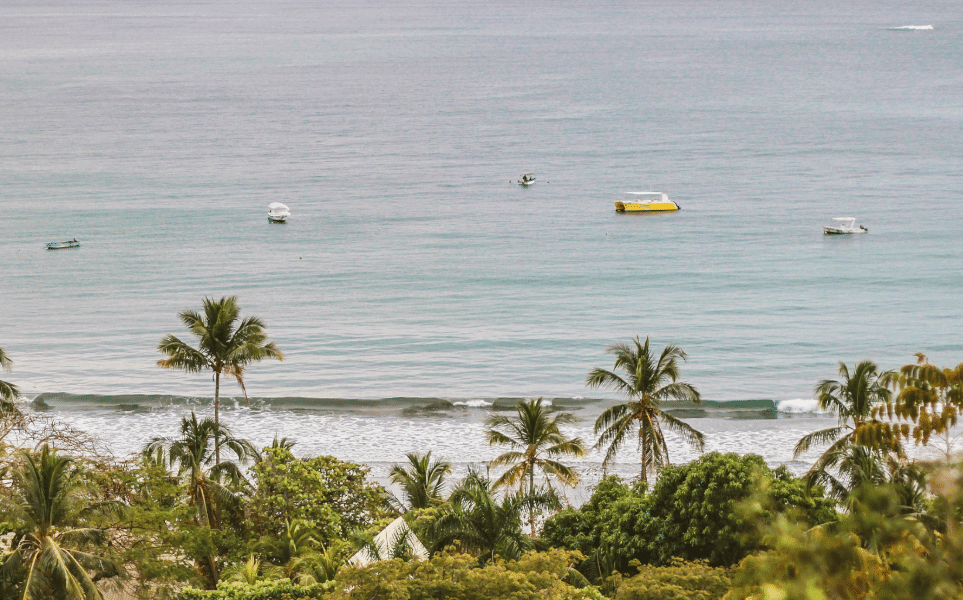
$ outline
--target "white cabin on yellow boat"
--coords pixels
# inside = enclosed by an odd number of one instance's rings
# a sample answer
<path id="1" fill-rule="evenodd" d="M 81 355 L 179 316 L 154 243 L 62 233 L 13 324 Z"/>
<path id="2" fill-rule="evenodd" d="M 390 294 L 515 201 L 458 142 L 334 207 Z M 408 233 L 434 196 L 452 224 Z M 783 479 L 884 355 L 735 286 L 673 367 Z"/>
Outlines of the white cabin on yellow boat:
<path id="1" fill-rule="evenodd" d="M 672 211 L 679 210 L 680 206 L 675 202 L 669 199 L 667 194 L 659 192 L 624 192 L 623 197 L 620 201 L 615 201 L 615 208 L 617 212 L 639 212 L 662 211 Z"/>

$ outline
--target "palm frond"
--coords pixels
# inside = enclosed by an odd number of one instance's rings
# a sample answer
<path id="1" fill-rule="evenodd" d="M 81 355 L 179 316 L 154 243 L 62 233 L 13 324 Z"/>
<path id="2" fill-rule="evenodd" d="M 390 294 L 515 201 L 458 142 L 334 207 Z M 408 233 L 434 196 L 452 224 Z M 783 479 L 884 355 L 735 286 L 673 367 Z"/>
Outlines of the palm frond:
<path id="1" fill-rule="evenodd" d="M 834 442 L 847 432 L 847 428 L 841 426 L 821 430 L 804 435 L 796 444 L 793 457 L 797 458 L 801 455 L 807 452 L 812 448 Z"/>

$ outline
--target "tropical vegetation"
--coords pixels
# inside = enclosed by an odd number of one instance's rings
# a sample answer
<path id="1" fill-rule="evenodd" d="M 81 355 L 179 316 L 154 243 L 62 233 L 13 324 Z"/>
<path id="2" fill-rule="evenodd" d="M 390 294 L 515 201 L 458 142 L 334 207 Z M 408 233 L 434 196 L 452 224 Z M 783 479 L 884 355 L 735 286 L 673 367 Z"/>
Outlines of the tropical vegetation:
<path id="1" fill-rule="evenodd" d="M 391 482 L 401 489 L 402 499 L 393 503 L 402 510 L 411 510 L 424 509 L 443 503 L 444 485 L 447 478 L 451 473 L 451 463 L 443 460 L 432 461 L 430 451 L 424 454 L 419 454 L 412 452 L 406 454 L 409 463 L 407 467 L 396 464 L 392 468 L 389 474 Z"/>
<path id="2" fill-rule="evenodd" d="M 667 345 L 657 357 L 650 348 L 649 337 L 642 343 L 637 336 L 630 344 L 617 343 L 609 347 L 607 352 L 615 356 L 614 370 L 594 368 L 585 381 L 590 388 L 611 388 L 628 397 L 627 402 L 608 408 L 598 417 L 595 424 L 595 433 L 598 437 L 595 449 L 605 448 L 603 469 L 611 464 L 622 447 L 634 432 L 640 454 L 640 480 L 646 482 L 650 473 L 656 473 L 670 462 L 664 430 L 672 431 L 701 452 L 704 446 L 704 436 L 689 425 L 662 409 L 662 404 L 669 400 L 697 404 L 701 402 L 700 393 L 690 384 L 679 381 L 680 373 L 679 361 L 684 361 L 688 358 L 683 350 L 674 344 Z"/>
<path id="3" fill-rule="evenodd" d="M 19 390 L 16 385 L 0 380 L 0 416 L 17 410 L 14 402 L 19 396 Z M 2 347 L 0 350 L 0 369 L 9 372 L 12 368 L 12 361 L 6 354 Z"/>
<path id="4" fill-rule="evenodd" d="M 771 468 L 761 456 L 709 452 L 684 465 L 670 463 L 666 436 L 673 433 L 701 451 L 705 437 L 670 412 L 673 403 L 700 403 L 698 391 L 680 379 L 685 352 L 670 343 L 658 354 L 640 339 L 610 347 L 615 367 L 590 371 L 587 385 L 617 391 L 625 400 L 605 410 L 595 424 L 595 446 L 608 469 L 631 438 L 638 441 L 638 478 L 630 482 L 605 473 L 588 488 L 592 497 L 580 506 L 563 506 L 558 491 L 593 478 L 569 462 L 585 453 L 585 442 L 564 432 L 575 418 L 540 399 L 522 400 L 511 413 L 495 413 L 486 421 L 485 440 L 503 452 L 450 485 L 455 467 L 424 448 L 390 469 L 391 493 L 372 479 L 369 467 L 328 456 L 294 456 L 295 441 L 278 436 L 260 450 L 217 419 L 220 373 L 243 382 L 244 368 L 262 358 L 281 357 L 255 318 L 240 320 L 235 298 L 205 299 L 203 314 L 181 315 L 199 343 L 188 351 L 170 339 L 167 367 L 215 374 L 214 416 L 185 414 L 176 435 L 151 439 L 141 453 L 121 462 L 98 451 L 96 440 L 16 402 L 16 387 L 0 388 L 5 406 L 0 423 L 0 599 L 63 598 L 74 600 L 103 599 L 106 590 L 120 587 L 139 597 L 219 600 L 480 599 L 760 600 L 921 598 L 959 600 L 963 592 L 963 466 L 954 445 L 963 408 L 963 365 L 941 368 L 922 355 L 899 369 L 884 372 L 870 360 L 839 368 L 839 378 L 822 381 L 813 390 L 819 405 L 838 419 L 837 425 L 802 437 L 797 457 L 816 456 L 807 475 L 795 478 L 786 467 Z M 402 515 L 405 535 L 413 531 L 430 551 L 427 560 L 396 544 L 359 561 L 377 533 Z M 940 446 L 941 460 L 911 460 L 908 443 Z M 0 351 L 0 364 L 8 369 L 10 360 Z"/>
<path id="5" fill-rule="evenodd" d="M 11 510 L 13 517 L 14 536 L 10 551 L 0 564 L 0 589 L 4 598 L 16 596 L 26 600 L 60 598 L 67 600 L 99 600 L 102 596 L 95 583 L 95 579 L 120 575 L 118 566 L 94 550 L 106 543 L 106 532 L 94 522 L 96 513 L 109 509 L 99 499 L 84 469 L 72 458 L 58 455 L 56 450 L 45 445 L 35 454 L 23 452 L 13 478 Z"/>
<path id="6" fill-rule="evenodd" d="M 210 370 L 213 374 L 215 386 L 214 405 L 214 421 L 219 424 L 220 377 L 224 374 L 234 378 L 247 399 L 247 393 L 243 375 L 248 366 L 267 358 L 283 360 L 284 356 L 274 342 L 268 342 L 263 322 L 257 317 L 241 318 L 236 295 L 219 299 L 207 298 L 203 299 L 203 314 L 193 310 L 185 310 L 178 315 L 183 324 L 197 340 L 197 348 L 193 347 L 172 334 L 165 336 L 157 347 L 158 351 L 166 357 L 156 362 L 160 367 L 195 373 Z M 220 463 L 220 445 L 215 443 L 216 462 Z"/>

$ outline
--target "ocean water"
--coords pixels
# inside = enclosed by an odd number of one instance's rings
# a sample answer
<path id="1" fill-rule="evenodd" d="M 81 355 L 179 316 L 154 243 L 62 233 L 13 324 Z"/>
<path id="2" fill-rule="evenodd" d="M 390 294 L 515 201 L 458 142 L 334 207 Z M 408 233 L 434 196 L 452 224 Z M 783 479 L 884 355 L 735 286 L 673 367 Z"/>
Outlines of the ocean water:
<path id="1" fill-rule="evenodd" d="M 760 452 L 773 464 L 787 463 L 799 435 L 833 422 L 813 412 L 812 386 L 836 375 L 837 363 L 870 359 L 894 369 L 922 351 L 940 365 L 963 362 L 963 142 L 963 16 L 950 2 L 792 2 L 712 1 L 613 3 L 577 2 L 192 2 L 4 0 L 0 9 L 0 344 L 16 362 L 5 378 L 44 402 L 35 407 L 104 438 L 122 456 L 153 436 L 171 434 L 186 410 L 210 412 L 211 378 L 158 369 L 156 345 L 166 333 L 183 334 L 177 312 L 199 306 L 203 296 L 237 295 L 244 314 L 260 315 L 287 359 L 250 367 L 245 380 L 255 403 L 226 410 L 225 422 L 260 442 L 278 434 L 299 439 L 300 449 L 368 462 L 381 474 L 407 451 L 432 449 L 461 465 L 495 455 L 480 436 L 494 400 L 546 396 L 584 417 L 575 432 L 590 440 L 592 420 L 616 394 L 584 387 L 588 370 L 613 364 L 605 350 L 611 343 L 649 336 L 656 348 L 675 342 L 689 354 L 682 376 L 712 402 L 766 401 L 771 408 L 748 415 L 720 409 L 687 417 L 709 436 L 708 449 Z M 673 214 L 618 215 L 612 205 L 623 190 L 664 190 L 684 208 Z M 824 237 L 820 228 L 836 216 L 855 216 L 870 233 L 846 238 Z M 291 206 L 289 223 L 268 225 L 265 207 L 275 200 Z M 75 237 L 82 248 L 49 253 L 43 244 Z M 531 189 L 511 183 L 528 170 L 539 175 Z M 692 451 L 676 444 L 672 459 L 691 459 Z M 633 473 L 631 451 L 620 468 Z M 444 410 L 421 410 L 441 400 Z"/>

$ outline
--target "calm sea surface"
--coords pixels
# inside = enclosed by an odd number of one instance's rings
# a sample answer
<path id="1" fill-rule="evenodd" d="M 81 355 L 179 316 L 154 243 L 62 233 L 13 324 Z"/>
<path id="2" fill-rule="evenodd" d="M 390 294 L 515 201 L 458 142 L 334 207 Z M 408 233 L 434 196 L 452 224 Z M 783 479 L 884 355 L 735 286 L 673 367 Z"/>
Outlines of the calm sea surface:
<path id="1" fill-rule="evenodd" d="M 299 440 L 299 448 L 368 462 L 382 471 L 409 451 L 431 449 L 460 464 L 492 457 L 480 434 L 492 400 L 549 396 L 585 417 L 577 431 L 588 440 L 600 403 L 618 396 L 584 388 L 587 371 L 612 365 L 606 346 L 638 336 L 680 345 L 690 356 L 682 375 L 712 401 L 770 400 L 778 417 L 810 409 L 813 384 L 836 375 L 837 363 L 873 359 L 886 369 L 903 365 L 921 350 L 941 365 L 963 362 L 963 17 L 955 2 L 632 2 L 207 2 L 3 0 L 0 13 L 0 344 L 16 363 L 9 379 L 63 420 L 103 437 L 119 455 L 136 449 L 152 435 L 170 434 L 189 407 L 210 411 L 211 378 L 162 371 L 155 347 L 165 333 L 184 333 L 176 314 L 210 296 L 237 295 L 244 314 L 259 315 L 287 358 L 249 368 L 245 382 L 257 402 L 226 411 L 225 421 L 264 444 L 277 432 Z M 709 434 L 709 449 L 760 452 L 773 464 L 788 461 L 798 436 L 833 422 L 818 415 L 746 419 L 721 411 L 688 421 Z M 623 190 L 664 190 L 684 208 L 670 215 L 618 215 L 612 205 Z M 838 216 L 856 216 L 870 233 L 841 239 L 822 236 L 821 226 Z M 268 225 L 265 206 L 275 200 L 289 205 L 293 215 L 285 225 Z M 75 237 L 82 248 L 48 253 L 43 244 Z M 511 183 L 529 170 L 539 182 L 527 190 Z M 421 410 L 436 398 L 452 403 L 449 410 Z M 689 459 L 693 452 L 677 444 L 673 459 Z"/>

